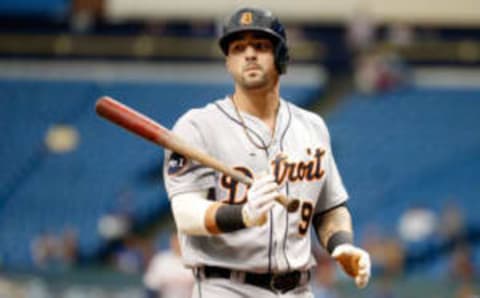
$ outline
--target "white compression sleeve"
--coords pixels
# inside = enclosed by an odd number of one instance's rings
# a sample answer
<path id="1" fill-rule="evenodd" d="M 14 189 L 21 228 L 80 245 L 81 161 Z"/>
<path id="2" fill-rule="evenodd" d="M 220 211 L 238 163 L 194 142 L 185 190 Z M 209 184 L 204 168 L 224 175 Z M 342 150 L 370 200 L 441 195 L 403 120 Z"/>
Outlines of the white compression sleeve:
<path id="1" fill-rule="evenodd" d="M 175 195 L 171 200 L 171 204 L 174 217 L 178 231 L 190 235 L 211 235 L 205 226 L 205 217 L 207 209 L 215 202 L 206 200 L 207 192 L 199 191 L 197 192 L 192 192 Z"/>

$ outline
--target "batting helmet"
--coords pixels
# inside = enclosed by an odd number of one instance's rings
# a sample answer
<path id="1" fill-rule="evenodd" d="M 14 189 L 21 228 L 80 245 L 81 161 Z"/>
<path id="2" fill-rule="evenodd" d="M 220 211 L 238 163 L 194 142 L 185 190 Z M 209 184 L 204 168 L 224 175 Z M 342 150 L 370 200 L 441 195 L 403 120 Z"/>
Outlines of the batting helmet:
<path id="1" fill-rule="evenodd" d="M 219 42 L 220 46 L 224 54 L 228 56 L 228 47 L 230 42 L 235 39 L 236 34 L 245 31 L 256 31 L 264 33 L 271 39 L 274 45 L 275 65 L 279 73 L 282 74 L 286 72 L 286 68 L 289 60 L 288 48 L 286 42 L 286 35 L 284 27 L 274 15 L 270 12 L 271 11 L 253 8 L 242 8 L 233 13 L 231 17 L 227 20 L 223 26 L 223 30 Z"/>

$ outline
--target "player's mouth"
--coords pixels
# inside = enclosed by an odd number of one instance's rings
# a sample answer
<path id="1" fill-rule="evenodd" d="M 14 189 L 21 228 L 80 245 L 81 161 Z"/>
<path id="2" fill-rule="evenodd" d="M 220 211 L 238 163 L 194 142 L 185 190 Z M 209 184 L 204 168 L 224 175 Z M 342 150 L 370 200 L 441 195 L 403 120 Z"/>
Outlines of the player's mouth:
<path id="1" fill-rule="evenodd" d="M 263 69 L 259 66 L 261 65 L 255 64 L 249 64 L 251 65 L 247 65 L 244 69 L 245 72 L 256 70 L 260 70 Z"/>

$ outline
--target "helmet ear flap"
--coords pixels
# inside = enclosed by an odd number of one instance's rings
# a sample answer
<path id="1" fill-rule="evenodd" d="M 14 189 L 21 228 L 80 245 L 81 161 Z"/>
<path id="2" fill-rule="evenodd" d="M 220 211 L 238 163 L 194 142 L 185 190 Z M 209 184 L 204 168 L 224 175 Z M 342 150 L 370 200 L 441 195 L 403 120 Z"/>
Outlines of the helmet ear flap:
<path id="1" fill-rule="evenodd" d="M 279 74 L 285 74 L 287 69 L 288 61 L 289 63 L 290 57 L 288 51 L 288 49 L 283 42 L 279 42 L 275 49 L 275 65 Z"/>

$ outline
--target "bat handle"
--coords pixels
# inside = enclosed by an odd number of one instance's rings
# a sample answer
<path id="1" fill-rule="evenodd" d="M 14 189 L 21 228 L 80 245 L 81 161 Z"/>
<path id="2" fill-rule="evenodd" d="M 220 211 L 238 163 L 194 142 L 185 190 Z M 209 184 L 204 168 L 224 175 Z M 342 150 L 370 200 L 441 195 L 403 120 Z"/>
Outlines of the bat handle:
<path id="1" fill-rule="evenodd" d="M 275 199 L 275 200 L 285 207 L 289 213 L 296 212 L 298 209 L 300 205 L 300 203 L 299 199 L 290 199 L 286 196 L 282 194 Z"/>

